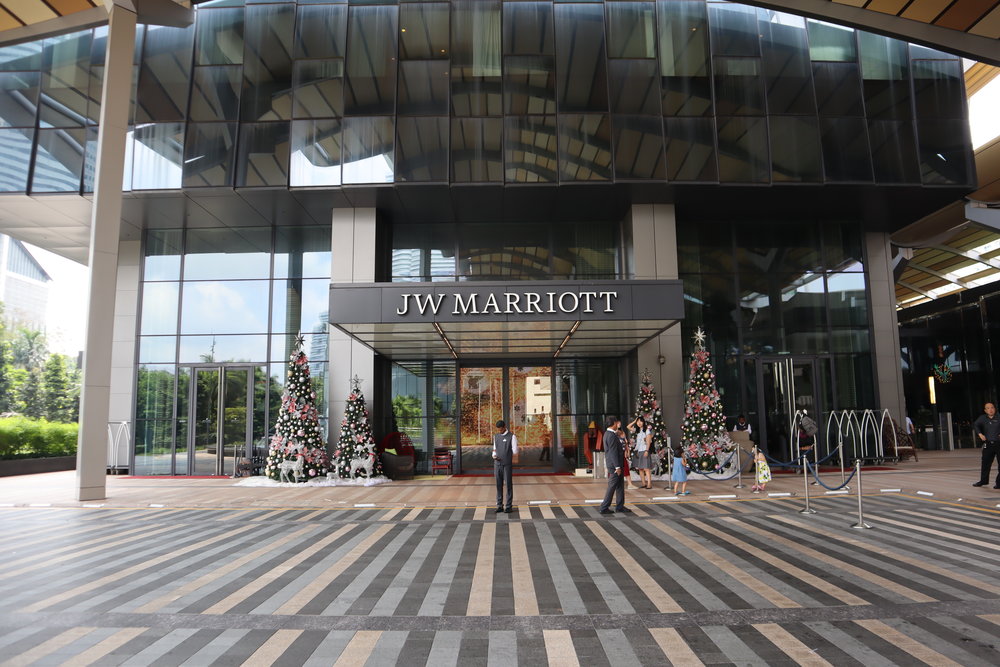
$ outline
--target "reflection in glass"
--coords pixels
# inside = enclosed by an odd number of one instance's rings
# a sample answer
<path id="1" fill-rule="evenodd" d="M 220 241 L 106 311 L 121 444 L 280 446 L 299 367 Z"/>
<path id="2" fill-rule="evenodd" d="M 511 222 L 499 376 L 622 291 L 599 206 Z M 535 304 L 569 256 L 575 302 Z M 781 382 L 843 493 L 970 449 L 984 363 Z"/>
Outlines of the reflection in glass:
<path id="1" fill-rule="evenodd" d="M 505 419 L 504 408 L 504 367 L 476 367 L 460 369 L 460 378 L 461 404 L 466 408 L 461 411 L 461 423 L 462 463 L 463 469 L 485 468 L 491 464 L 490 444 L 496 420 Z"/>
<path id="2" fill-rule="evenodd" d="M 268 278 L 270 271 L 271 231 L 270 227 L 231 229 L 226 228 L 212 229 L 190 229 L 187 233 L 187 244 L 184 262 L 184 280 L 241 279 Z"/>
<path id="3" fill-rule="evenodd" d="M 719 117 L 718 123 L 719 176 L 722 182 L 768 182 L 770 175 L 770 162 L 768 154 L 768 144 L 765 118 L 747 117 L 725 118 Z"/>
<path id="4" fill-rule="evenodd" d="M 717 169 L 715 120 L 711 118 L 667 118 L 665 122 L 667 179 L 674 181 L 704 181 L 713 182 L 719 180 Z"/>
<path id="5" fill-rule="evenodd" d="M 761 12 L 760 28 L 762 60 L 767 92 L 768 114 L 815 114 L 816 108 L 812 87 L 811 70 L 804 18 L 776 12 Z"/>
<path id="6" fill-rule="evenodd" d="M 75 127 L 84 125 L 88 111 L 90 80 L 89 76 L 92 30 L 84 31 L 45 39 L 44 61 L 39 116 L 39 127 Z"/>
<path id="7" fill-rule="evenodd" d="M 216 467 L 219 454 L 219 381 L 220 371 L 216 369 L 193 369 L 195 387 L 192 410 L 191 429 L 193 433 L 193 475 L 213 475 L 218 473 Z"/>
<path id="8" fill-rule="evenodd" d="M 607 79 L 604 32 L 604 9 L 602 5 L 572 5 L 556 4 L 555 9 L 555 27 L 557 47 L 557 80 L 559 107 L 562 112 L 606 111 L 608 107 Z"/>
<path id="9" fill-rule="evenodd" d="M 275 231 L 274 278 L 329 278 L 331 271 L 331 238 L 329 226 L 319 225 L 315 226 L 289 227 L 277 227 Z"/>
<path id="10" fill-rule="evenodd" d="M 168 362 L 172 363 L 176 357 L 177 338 L 174 336 L 142 336 L 139 340 L 139 352 L 138 359 L 140 363 L 157 363 Z M 173 315 L 176 322 L 176 306 Z"/>
<path id="11" fill-rule="evenodd" d="M 654 2 L 615 2 L 607 4 L 608 58 L 655 58 L 655 39 Z"/>
<path id="12" fill-rule="evenodd" d="M 559 138 L 560 176 L 562 180 L 607 180 L 611 178 L 611 128 L 607 115 L 589 114 L 591 115 L 560 115 L 559 120 Z"/>
<path id="13" fill-rule="evenodd" d="M 448 58 L 450 9 L 448 3 L 437 3 L 401 4 L 399 11 L 400 34 L 399 47 L 399 60 L 442 58 Z"/>
<path id="14" fill-rule="evenodd" d="M 918 119 L 935 118 L 959 119 L 965 117 L 965 106 L 963 102 L 963 78 L 961 62 L 956 59 L 949 60 L 912 60 L 912 70 L 916 115 Z"/>
<path id="15" fill-rule="evenodd" d="M 181 188 L 184 150 L 184 123 L 162 123 L 136 126 L 134 134 L 132 190 L 177 189 Z"/>
<path id="16" fill-rule="evenodd" d="M 735 56 L 759 56 L 757 8 L 749 6 L 729 3 L 709 3 L 708 7 L 711 20 L 712 51 L 714 55 Z"/>
<path id="17" fill-rule="evenodd" d="M 969 177 L 975 172 L 971 163 L 972 152 L 969 125 L 965 120 L 919 120 L 918 125 L 918 146 L 922 184 L 937 184 L 974 185 L 974 179 Z"/>
<path id="18" fill-rule="evenodd" d="M 200 67 L 195 69 L 191 94 L 190 117 L 191 121 L 205 121 L 238 120 L 239 102 L 241 82 L 241 68 L 237 66 L 227 66 L 225 67 Z"/>
<path id="19" fill-rule="evenodd" d="M 228 64 L 241 64 L 243 60 L 243 49 L 244 9 L 236 8 L 200 9 L 197 14 L 196 27 L 196 64 L 201 65 Z"/>
<path id="20" fill-rule="evenodd" d="M 185 118 L 190 80 L 191 54 L 194 35 L 194 25 L 184 28 L 171 28 L 151 25 L 147 27 L 143 55 L 140 65 L 137 94 L 136 122 L 180 121 Z"/>
<path id="21" fill-rule="evenodd" d="M 160 420 L 164 419 L 168 420 L 173 418 L 173 400 L 175 388 L 174 365 L 161 365 L 141 364 L 138 369 L 138 380 L 136 388 L 136 419 Z"/>
<path id="22" fill-rule="evenodd" d="M 31 189 L 35 192 L 79 192 L 86 145 L 86 131 L 82 129 L 69 130 L 41 129 L 38 133 L 37 145 Z"/>
<path id="23" fill-rule="evenodd" d="M 813 77 L 819 114 L 823 116 L 863 116 L 862 87 L 859 66 L 855 63 L 831 63 L 814 63 L 813 68 Z"/>
<path id="24" fill-rule="evenodd" d="M 399 83 L 396 110 L 397 115 L 410 115 L 447 114 L 449 103 L 449 62 L 440 60 L 412 60 L 401 62 L 399 70 Z"/>
<path id="25" fill-rule="evenodd" d="M 278 186 L 286 184 L 289 155 L 289 125 L 286 121 L 276 123 L 248 123 L 241 125 L 240 146 L 238 157 L 237 186 Z"/>
<path id="26" fill-rule="evenodd" d="M 864 273 L 832 273 L 827 277 L 829 297 L 831 324 L 835 326 L 853 326 L 864 327 L 868 325 L 868 316 L 866 284 Z M 867 329 L 864 335 L 867 339 Z"/>
<path id="27" fill-rule="evenodd" d="M 551 116 L 529 116 L 525 117 L 505 117 L 505 181 L 510 182 L 555 182 L 557 178 L 557 158 L 556 119 Z"/>
<path id="28" fill-rule="evenodd" d="M 302 60 L 294 62 L 293 85 L 293 118 L 320 118 L 343 115 L 343 97 L 343 88 L 344 64 L 342 59 L 334 60 Z"/>
<path id="29" fill-rule="evenodd" d="M 706 274 L 683 275 L 685 302 L 685 319 L 690 322 L 697 322 L 704 325 L 711 333 L 714 339 L 734 337 L 722 332 L 734 332 L 737 325 L 739 310 L 737 306 L 734 276 L 726 274 Z M 721 248 L 722 251 L 731 251 L 731 248 Z M 732 241 L 728 234 L 724 240 Z"/>
<path id="30" fill-rule="evenodd" d="M 172 432 L 173 422 L 169 420 L 144 420 L 136 419 L 135 432 L 134 475 L 168 475 L 172 473 L 171 468 Z"/>
<path id="31" fill-rule="evenodd" d="M 0 47 L 0 72 L 23 70 L 37 70 L 41 68 L 43 42 L 36 41 Z"/>
<path id="32" fill-rule="evenodd" d="M 741 275 L 783 273 L 800 275 L 821 273 L 823 269 L 819 231 L 817 225 L 805 221 L 793 223 L 773 223 L 766 228 L 756 225 L 736 225 L 737 262 Z"/>
<path id="33" fill-rule="evenodd" d="M 268 332 L 267 320 L 268 286 L 267 281 L 191 281 L 184 284 L 182 303 L 181 330 L 182 334 L 216 334 L 259 333 Z"/>
<path id="34" fill-rule="evenodd" d="M 271 321 L 271 331 L 293 334 L 321 331 L 325 334 L 329 308 L 329 279 L 290 279 L 274 281 Z M 257 330 L 243 329 L 248 332 Z"/>
<path id="35" fill-rule="evenodd" d="M 842 272 L 862 272 L 864 268 L 863 264 L 862 233 L 860 227 L 857 223 L 843 223 L 839 224 L 827 222 L 822 225 L 823 241 L 827 270 Z"/>
<path id="36" fill-rule="evenodd" d="M 36 109 L 38 101 L 40 77 L 39 72 L 14 72 L 12 73 L 0 73 L 0 127 L 34 127 Z"/>
<path id="37" fill-rule="evenodd" d="M 761 63 L 759 58 L 715 58 L 715 94 L 717 113 L 728 115 L 753 115 L 765 113 L 763 88 L 762 90 Z"/>
<path id="38" fill-rule="evenodd" d="M 307 353 L 312 377 L 315 385 L 321 368 L 325 366 L 324 361 L 328 360 L 329 354 L 329 336 L 326 332 L 329 323 L 323 321 L 319 321 L 310 325 L 312 332 L 307 334 L 305 328 L 301 334 L 304 340 L 303 348 Z M 297 339 L 300 332 L 271 335 L 271 361 L 287 361 L 297 353 Z"/>
<path id="39" fill-rule="evenodd" d="M 819 182 L 822 178 L 820 143 L 816 117 L 811 116 L 770 116 L 771 153 L 772 169 L 771 177 L 773 182 Z"/>
<path id="40" fill-rule="evenodd" d="M 619 179 L 649 179 L 662 180 L 666 178 L 666 166 L 664 156 L 664 146 L 661 120 L 659 116 L 616 116 L 611 117 L 614 130 L 615 162 L 615 176 Z"/>
<path id="41" fill-rule="evenodd" d="M 873 177 L 867 132 L 867 124 L 863 118 L 821 118 L 820 122 L 821 140 L 822 145 L 825 177 L 826 181 L 852 181 L 871 182 Z"/>
<path id="42" fill-rule="evenodd" d="M 379 117 L 365 118 L 344 118 L 343 129 L 343 183 L 387 183 L 393 181 L 394 151 L 394 125 L 392 117 Z"/>
<path id="43" fill-rule="evenodd" d="M 451 181 L 456 182 L 500 182 L 503 178 L 502 148 L 501 144 L 502 130 L 502 118 L 456 118 L 451 121 Z"/>
<path id="44" fill-rule="evenodd" d="M 504 86 L 505 112 L 512 115 L 555 113 L 555 83 L 554 58 L 542 56 L 511 56 L 505 60 L 505 82 Z"/>
<path id="45" fill-rule="evenodd" d="M 397 119 L 397 134 L 395 164 L 397 182 L 448 181 L 448 142 L 449 126 L 447 117 L 421 117 L 417 118 L 401 117 Z"/>
<path id="46" fill-rule="evenodd" d="M 829 352 L 829 341 L 826 332 L 826 313 L 823 274 L 741 274 L 739 302 L 744 342 L 753 350 L 765 353 L 818 353 Z"/>
<path id="47" fill-rule="evenodd" d="M 235 165 L 234 152 L 236 141 L 236 123 L 189 123 L 188 127 L 187 140 L 185 151 L 183 185 L 187 187 L 219 186 L 223 187 L 232 185 Z"/>
<path id="48" fill-rule="evenodd" d="M 299 4 L 297 11 L 297 19 L 294 58 L 344 58 L 346 51 L 346 31 L 348 7 L 344 5 L 323 4 L 319 5 Z"/>
<path id="49" fill-rule="evenodd" d="M 678 225 L 677 232 L 679 271 L 683 273 L 714 273 L 729 274 L 734 272 L 732 225 L 725 223 L 709 224 L 692 224 Z"/>
<path id="50" fill-rule="evenodd" d="M 143 266 L 143 280 L 147 281 L 164 280 L 175 280 L 179 279 L 182 230 L 150 230 L 147 232 L 144 252 L 145 256 Z"/>
<path id="51" fill-rule="evenodd" d="M 867 114 L 869 118 L 907 118 L 911 116 L 910 97 L 909 64 L 906 43 L 901 41 L 869 33 L 862 32 L 858 34 L 860 47 L 860 57 Z"/>
<path id="52" fill-rule="evenodd" d="M 339 119 L 310 121 L 292 121 L 292 140 L 290 164 L 290 187 L 321 186 L 335 186 L 341 184 L 341 159 L 342 123 Z"/>
<path id="53" fill-rule="evenodd" d="M 660 114 L 661 97 L 655 60 L 614 60 L 609 63 L 611 94 L 612 113 Z"/>
<path id="54" fill-rule="evenodd" d="M 575 224 L 556 224 L 552 226 L 552 265 L 551 278 L 556 279 L 619 278 L 618 261 L 619 252 L 618 225 L 611 223 L 590 223 L 585 225 Z"/>
<path id="55" fill-rule="evenodd" d="M 552 2 L 504 2 L 503 7 L 504 53 L 514 55 L 553 55 L 554 47 Z"/>
<path id="56" fill-rule="evenodd" d="M 502 114 L 501 77 L 501 23 L 500 2 L 496 0 L 460 0 L 452 3 L 451 39 L 452 43 L 451 73 L 453 114 L 458 116 L 477 115 L 498 115 Z"/>
<path id="57" fill-rule="evenodd" d="M 241 121 L 265 121 L 287 119 L 291 117 L 291 97 L 289 93 L 292 81 L 292 63 L 291 56 L 293 43 L 295 6 L 287 4 L 274 5 L 251 5 L 246 8 L 244 79 L 241 109 Z"/>
<path id="58" fill-rule="evenodd" d="M 919 173 L 917 167 L 917 156 L 915 146 L 915 138 L 912 123 L 908 121 L 870 120 L 868 124 L 872 157 L 876 183 L 912 183 L 919 182 Z"/>
<path id="59" fill-rule="evenodd" d="M 662 111 L 664 115 L 703 115 L 712 113 L 712 98 L 709 65 L 709 51 L 706 6 L 702 1 L 684 1 L 656 2 L 659 33 L 660 73 L 662 77 Z"/>
<path id="60" fill-rule="evenodd" d="M 452 280 L 456 278 L 456 230 L 453 225 L 443 224 L 422 224 L 418 225 L 398 225 L 393 228 L 392 239 L 392 281 L 429 281 L 445 278 Z"/>
<path id="61" fill-rule="evenodd" d="M 460 275 L 476 279 L 544 279 L 550 272 L 550 249 L 548 229 L 542 225 L 526 223 L 510 223 L 505 225 L 471 224 L 463 226 L 459 260 Z"/>
<path id="62" fill-rule="evenodd" d="M 266 362 L 268 335 L 211 335 L 209 336 L 180 336 L 179 363 L 230 362 Z"/>
<path id="63" fill-rule="evenodd" d="M 154 334 L 169 334 L 173 335 L 177 333 L 177 312 L 179 289 L 179 282 L 159 282 L 157 283 L 149 283 L 143 286 L 140 332 L 145 335 Z"/>
<path id="64" fill-rule="evenodd" d="M 830 23 L 809 19 L 807 23 L 811 60 L 817 61 L 856 62 L 857 58 L 857 51 L 854 29 Z"/>
<path id="65" fill-rule="evenodd" d="M 346 60 L 345 107 L 346 113 L 358 115 L 392 113 L 394 108 L 396 78 L 397 6 L 367 6 L 363 7 L 351 7 L 348 30 L 351 37 L 348 43 L 348 52 Z"/>

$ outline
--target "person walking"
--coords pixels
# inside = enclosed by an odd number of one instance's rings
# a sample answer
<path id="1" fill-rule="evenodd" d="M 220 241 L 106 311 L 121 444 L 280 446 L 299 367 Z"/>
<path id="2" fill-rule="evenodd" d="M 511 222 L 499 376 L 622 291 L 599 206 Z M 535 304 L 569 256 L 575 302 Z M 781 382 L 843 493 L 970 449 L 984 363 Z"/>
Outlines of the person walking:
<path id="1" fill-rule="evenodd" d="M 651 464 L 650 429 L 641 415 L 627 426 L 634 431 L 635 452 L 633 456 L 632 467 L 637 470 L 640 477 L 640 488 L 651 489 Z"/>
<path id="2" fill-rule="evenodd" d="M 686 489 L 687 481 L 687 460 L 682 446 L 678 444 L 673 447 L 672 455 L 673 459 L 672 464 L 672 474 L 671 479 L 673 483 L 673 490 L 676 495 L 691 495 Z"/>
<path id="3" fill-rule="evenodd" d="M 993 489 L 1000 489 L 1000 419 L 997 415 L 996 406 L 992 403 L 985 403 L 984 408 L 984 414 L 979 416 L 973 424 L 974 432 L 983 446 L 980 480 L 972 485 L 979 488 L 988 484 L 994 458 L 998 460 L 998 473 Z"/>
<path id="4" fill-rule="evenodd" d="M 603 437 L 606 465 L 608 472 L 608 483 L 606 493 L 600 508 L 600 513 L 605 515 L 613 513 L 610 507 L 613 495 L 615 497 L 616 505 L 615 511 L 621 513 L 631 513 L 631 510 L 625 507 L 624 496 L 624 448 L 618 434 L 621 424 L 621 420 L 614 416 L 609 416 L 606 421 L 606 430 Z"/>
<path id="5" fill-rule="evenodd" d="M 498 432 L 493 437 L 493 446 L 492 455 L 493 459 L 497 493 L 496 498 L 496 513 L 511 513 L 513 492 L 512 481 L 513 456 L 518 453 L 518 443 L 515 435 L 508 430 L 504 421 L 499 419 L 495 425 Z M 506 504 L 503 503 L 503 493 L 505 483 L 507 492 L 506 497 Z"/>

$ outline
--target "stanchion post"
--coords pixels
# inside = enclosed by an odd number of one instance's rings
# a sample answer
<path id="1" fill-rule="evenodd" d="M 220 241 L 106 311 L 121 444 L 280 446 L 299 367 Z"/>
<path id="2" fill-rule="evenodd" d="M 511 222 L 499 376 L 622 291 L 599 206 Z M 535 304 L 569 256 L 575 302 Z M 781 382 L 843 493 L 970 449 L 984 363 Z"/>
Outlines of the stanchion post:
<path id="1" fill-rule="evenodd" d="M 804 489 L 805 507 L 798 513 L 807 514 L 813 514 L 817 512 L 810 507 L 808 471 L 808 452 L 801 455 L 801 459 L 803 471 L 803 479 Z"/>
<path id="2" fill-rule="evenodd" d="M 742 483 L 742 457 L 743 449 L 738 443 L 737 446 L 736 453 L 738 465 L 738 473 L 737 477 L 738 481 L 734 488 L 740 489 L 745 487 Z"/>
<path id="3" fill-rule="evenodd" d="M 858 521 L 858 522 L 850 526 L 855 529 L 869 529 L 873 527 L 865 521 L 863 514 L 862 490 L 861 471 L 861 460 L 856 458 L 855 465 L 855 473 L 857 480 Z"/>

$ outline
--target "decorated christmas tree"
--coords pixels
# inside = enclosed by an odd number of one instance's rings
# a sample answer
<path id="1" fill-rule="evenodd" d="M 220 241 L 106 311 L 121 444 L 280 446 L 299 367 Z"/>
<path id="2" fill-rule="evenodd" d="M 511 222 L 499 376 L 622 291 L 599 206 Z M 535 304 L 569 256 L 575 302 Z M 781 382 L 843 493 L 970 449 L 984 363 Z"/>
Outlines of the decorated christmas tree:
<path id="1" fill-rule="evenodd" d="M 709 359 L 709 353 L 705 348 L 706 333 L 699 327 L 694 336 L 695 344 L 690 364 L 690 377 L 686 395 L 684 420 L 682 426 L 681 443 L 685 450 L 691 470 L 698 472 L 714 472 L 720 464 L 719 455 L 732 449 L 732 443 L 727 434 L 720 396 L 715 383 L 715 374 Z"/>
<path id="2" fill-rule="evenodd" d="M 336 472 L 343 479 L 384 477 L 380 460 L 375 450 L 375 444 L 364 397 L 360 387 L 361 380 L 356 375 L 352 380 L 352 391 L 348 397 L 344 418 L 341 423 L 341 433 L 339 443 L 334 455 Z"/>
<path id="3" fill-rule="evenodd" d="M 650 448 L 651 454 L 658 454 L 660 460 L 652 474 L 659 475 L 669 472 L 672 458 L 666 450 L 667 442 L 666 426 L 663 420 L 662 409 L 655 390 L 652 385 L 652 374 L 646 368 L 641 374 L 641 385 L 636 400 L 635 418 L 642 417 L 650 430 Z"/>
<path id="4" fill-rule="evenodd" d="M 265 466 L 265 475 L 276 481 L 305 481 L 326 475 L 330 466 L 318 420 L 318 412 L 315 405 L 316 395 L 312 388 L 307 355 L 301 350 L 305 339 L 300 334 L 296 339 L 295 349 L 291 354 L 286 383 Z"/>

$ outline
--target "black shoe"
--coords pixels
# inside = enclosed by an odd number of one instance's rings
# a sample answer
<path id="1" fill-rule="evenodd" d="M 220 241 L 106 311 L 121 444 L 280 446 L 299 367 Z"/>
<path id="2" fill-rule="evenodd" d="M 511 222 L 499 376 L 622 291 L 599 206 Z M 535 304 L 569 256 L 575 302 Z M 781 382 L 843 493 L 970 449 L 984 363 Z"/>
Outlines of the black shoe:
<path id="1" fill-rule="evenodd" d="M 608 509 L 601 509 L 599 514 L 605 515 L 609 515 L 614 513 L 612 510 Z"/>
<path id="2" fill-rule="evenodd" d="M 971 485 L 975 487 L 980 487 L 985 486 L 986 482 L 979 481 L 974 483 Z"/>
<path id="3" fill-rule="evenodd" d="M 496 513 L 503 513 L 504 511 L 505 510 L 501 507 L 497 507 L 494 511 Z"/>
<path id="4" fill-rule="evenodd" d="M 616 510 L 619 513 L 633 513 L 633 510 L 632 510 L 628 508 L 624 508 Z"/>
<path id="5" fill-rule="evenodd" d="M 510 513 L 514 512 L 514 509 L 512 507 L 508 507 L 504 510 L 506 513 Z"/>
<path id="6" fill-rule="evenodd" d="M 991 488 L 996 489 L 1000 489 L 1000 485 L 995 485 Z"/>

